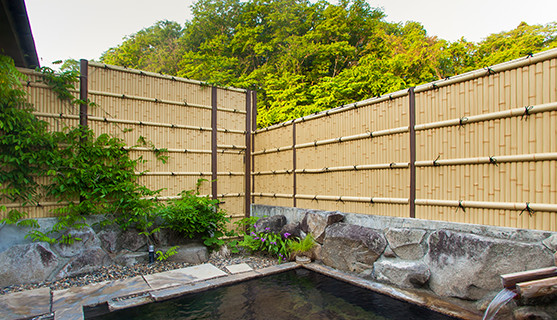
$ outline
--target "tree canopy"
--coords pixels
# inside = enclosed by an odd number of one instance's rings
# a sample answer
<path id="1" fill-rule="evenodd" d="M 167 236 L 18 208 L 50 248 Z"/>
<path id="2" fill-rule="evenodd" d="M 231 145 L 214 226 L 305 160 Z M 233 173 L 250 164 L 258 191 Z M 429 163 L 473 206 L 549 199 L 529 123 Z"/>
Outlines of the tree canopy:
<path id="1" fill-rule="evenodd" d="M 266 126 L 345 104 L 439 79 L 551 48 L 557 47 L 557 23 L 531 26 L 523 22 L 513 30 L 490 35 L 477 44 L 463 38 L 452 43 L 429 35 L 419 22 L 394 23 L 386 22 L 381 9 L 371 7 L 365 0 L 340 0 L 336 5 L 323 0 L 313 3 L 307 0 L 198 0 L 192 7 L 193 18 L 183 26 L 171 21 L 161 21 L 124 39 L 122 44 L 105 52 L 100 59 L 105 63 L 180 76 L 219 85 L 253 89 L 258 91 L 258 127 Z"/>

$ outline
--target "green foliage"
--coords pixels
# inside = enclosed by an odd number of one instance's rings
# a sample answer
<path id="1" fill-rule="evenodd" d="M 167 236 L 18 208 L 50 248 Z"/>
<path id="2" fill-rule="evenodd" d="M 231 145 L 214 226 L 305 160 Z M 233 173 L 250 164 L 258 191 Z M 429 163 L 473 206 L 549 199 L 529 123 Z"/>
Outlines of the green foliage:
<path id="1" fill-rule="evenodd" d="M 174 246 L 163 252 L 159 250 L 156 253 L 157 258 L 156 256 L 157 261 L 164 261 L 166 260 L 177 253 L 176 249 L 177 251 L 178 246 Z"/>
<path id="2" fill-rule="evenodd" d="M 32 110 L 26 99 L 26 94 L 23 90 L 21 82 L 28 80 L 15 67 L 12 59 L 5 56 L 0 55 L 0 162 L 2 166 L 2 173 L 0 177 L 0 201 L 19 202 L 25 205 L 35 204 L 41 192 L 41 187 L 36 178 L 44 174 L 43 165 L 50 162 L 57 149 L 58 142 L 56 137 L 47 131 L 48 124 L 32 115 Z M 25 216 L 24 212 L 13 209 L 8 211 L 7 216 L 0 222 L 16 223 Z"/>
<path id="3" fill-rule="evenodd" d="M 122 44 L 106 52 L 102 58 L 103 62 L 191 78 L 214 84 L 255 89 L 258 93 L 258 127 L 266 126 L 331 108 L 469 71 L 557 46 L 557 27 L 555 23 L 531 26 L 523 23 L 513 30 L 491 35 L 478 44 L 461 39 L 452 43 L 429 35 L 419 22 L 395 23 L 386 22 L 381 9 L 373 8 L 365 0 L 343 0 L 334 5 L 328 1 L 286 0 L 223 0 L 198 0 L 192 7 L 193 18 L 183 28 L 175 23 L 163 21 L 126 38 Z"/>
<path id="4" fill-rule="evenodd" d="M 66 128 L 59 132 L 49 132 L 47 122 L 37 119 L 31 112 L 31 106 L 26 103 L 26 95 L 21 86 L 21 81 L 26 80 L 15 68 L 11 59 L 0 55 L 0 67 L 3 71 L 0 76 L 0 162 L 4 171 L 0 178 L 0 200 L 19 203 L 26 205 L 37 205 L 39 199 L 56 199 L 62 206 L 53 211 L 58 217 L 58 221 L 51 230 L 41 231 L 34 229 L 27 235 L 37 241 L 56 242 L 53 236 L 69 228 L 80 228 L 86 225 L 86 216 L 93 214 L 107 214 L 123 228 L 136 227 L 147 235 L 155 230 L 153 224 L 153 213 L 157 203 L 146 198 L 155 196 L 158 191 L 152 191 L 138 184 L 135 168 L 143 159 L 131 159 L 127 148 L 122 140 L 105 134 L 95 136 L 91 130 L 82 127 Z M 71 91 L 77 78 L 76 72 L 72 70 L 58 74 L 50 69 L 42 68 L 43 81 L 53 88 L 60 98 L 73 104 L 82 102 L 75 99 Z M 22 220 L 27 213 L 16 210 L 10 210 L 1 222 L 17 224 L 23 226 L 38 227 L 36 220 Z M 69 235 L 61 237 L 58 241 L 68 243 L 78 240 Z"/>
<path id="5" fill-rule="evenodd" d="M 162 208 L 157 212 L 157 216 L 163 221 L 163 227 L 179 232 L 183 237 L 191 239 L 196 238 L 200 238 L 204 240 L 206 245 L 209 246 L 222 244 L 220 238 L 227 235 L 226 224 L 231 220 L 226 216 L 226 212 L 218 206 L 219 200 L 210 198 L 209 196 L 201 196 L 199 189 L 202 183 L 208 180 L 200 179 L 197 182 L 196 190 L 188 190 L 181 193 L 179 199 L 169 201 L 168 205 Z"/>
<path id="6" fill-rule="evenodd" d="M 312 250 L 314 246 L 315 247 L 316 243 L 313 236 L 311 234 L 307 234 L 305 238 L 299 241 L 294 241 L 290 242 L 289 247 L 289 248 L 293 255 L 300 254 Z"/>
<path id="7" fill-rule="evenodd" d="M 243 239 L 237 243 L 238 246 L 243 247 L 253 252 L 258 251 L 266 253 L 277 257 L 279 262 L 287 261 L 290 255 L 291 249 L 290 251 L 291 244 L 294 240 L 288 237 L 283 237 L 282 235 L 273 233 L 266 230 L 263 232 L 256 232 L 257 224 L 256 226 L 257 217 L 252 217 L 243 219 L 237 223 L 240 227 L 241 230 L 246 230 L 243 233 Z"/>

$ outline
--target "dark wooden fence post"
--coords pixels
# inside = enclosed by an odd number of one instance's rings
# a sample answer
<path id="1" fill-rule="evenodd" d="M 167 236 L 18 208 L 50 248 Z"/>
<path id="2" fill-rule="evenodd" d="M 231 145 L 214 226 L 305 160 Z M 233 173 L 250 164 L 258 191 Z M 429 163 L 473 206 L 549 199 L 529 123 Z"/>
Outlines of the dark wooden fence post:
<path id="1" fill-rule="evenodd" d="M 410 172 L 410 193 L 409 197 L 410 213 L 410 218 L 415 218 L 416 215 L 415 210 L 416 186 L 416 169 L 415 165 L 416 157 L 416 148 L 415 117 L 415 96 L 414 87 L 409 88 L 409 122 L 410 156 L 410 160 L 409 164 Z"/>
<path id="2" fill-rule="evenodd" d="M 80 126 L 87 127 L 88 125 L 88 106 L 87 102 L 88 96 L 88 60 L 82 59 L 80 61 L 80 88 L 79 99 L 83 102 L 80 105 L 79 118 L 79 122 Z"/>

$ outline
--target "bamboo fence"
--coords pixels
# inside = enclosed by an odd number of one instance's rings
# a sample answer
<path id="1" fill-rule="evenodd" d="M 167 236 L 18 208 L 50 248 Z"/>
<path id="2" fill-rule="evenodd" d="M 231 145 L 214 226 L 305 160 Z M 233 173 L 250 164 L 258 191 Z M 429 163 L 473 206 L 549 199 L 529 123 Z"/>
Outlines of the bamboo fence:
<path id="1" fill-rule="evenodd" d="M 209 181 L 202 184 L 201 193 L 221 200 L 221 206 L 236 220 L 245 216 L 245 174 L 246 134 L 248 127 L 247 109 L 254 108 L 248 101 L 253 94 L 245 90 L 209 86 L 197 81 L 101 64 L 82 60 L 82 79 L 85 79 L 86 87 L 75 91 L 76 98 L 81 94 L 97 105 L 86 110 L 86 123 L 96 134 L 109 133 L 124 140 L 134 158 L 141 157 L 147 161 L 137 168 L 138 181 L 152 190 L 163 189 L 158 200 L 176 199 L 181 191 L 195 188 L 197 179 L 203 178 Z M 49 122 L 52 130 L 61 130 L 66 126 L 76 126 L 80 120 L 80 108 L 59 100 L 50 89 L 39 81 L 39 75 L 30 70 L 21 70 L 31 78 L 26 85 L 30 101 L 36 110 L 35 115 Z M 46 199 L 37 206 L 24 208 L 30 218 L 52 217 L 51 209 L 61 205 L 55 199 Z M 157 160 L 156 152 L 164 150 L 169 160 L 165 163 Z M 22 208 L 17 204 L 6 204 L 10 208 Z"/>
<path id="2" fill-rule="evenodd" d="M 253 203 L 391 216 L 530 229 L 557 231 L 557 49 L 544 52 L 472 72 L 333 109 L 258 130 L 254 134 L 253 170 L 254 188 L 252 193 Z"/>
<path id="3" fill-rule="evenodd" d="M 197 81 L 89 62 L 84 75 L 87 84 L 74 94 L 84 94 L 99 106 L 83 111 L 58 100 L 46 86 L 36 82 L 36 74 L 26 71 L 31 77 L 27 87 L 37 115 L 50 123 L 53 131 L 85 121 L 80 114 L 87 114 L 88 125 L 98 134 L 106 132 L 124 139 L 135 157 L 141 156 L 148 161 L 138 169 L 139 181 L 151 189 L 164 189 L 159 199 L 174 199 L 180 191 L 194 188 L 197 178 L 216 180 L 203 185 L 201 192 L 224 201 L 222 205 L 236 220 L 250 214 L 250 203 L 466 223 L 557 231 L 557 49 L 497 65 L 329 110 L 255 131 L 255 93 L 246 90 L 212 87 Z M 26 208 L 32 217 L 48 217 L 49 209 L 61 205 L 54 199 L 44 199 L 38 207 Z M 155 150 L 166 149 L 169 160 L 165 165 L 156 159 Z M 137 143 L 140 138 L 148 142 L 145 146 Z"/>

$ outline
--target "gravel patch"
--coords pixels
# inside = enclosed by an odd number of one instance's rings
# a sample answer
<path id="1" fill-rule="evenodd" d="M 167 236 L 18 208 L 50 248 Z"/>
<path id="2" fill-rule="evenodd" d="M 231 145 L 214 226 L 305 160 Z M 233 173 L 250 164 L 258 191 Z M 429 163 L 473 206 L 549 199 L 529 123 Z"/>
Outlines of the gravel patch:
<path id="1" fill-rule="evenodd" d="M 151 264 L 137 264 L 130 267 L 118 265 L 103 266 L 94 272 L 78 275 L 79 276 L 65 278 L 54 281 L 48 281 L 32 284 L 16 285 L 0 288 L 0 295 L 27 290 L 48 287 L 54 290 L 58 290 L 87 285 L 104 281 L 111 281 L 129 278 L 137 276 L 163 272 L 186 267 L 193 266 L 193 264 L 162 261 L 158 261 Z M 207 262 L 212 264 L 221 270 L 230 274 L 224 266 L 245 263 L 255 270 L 279 264 L 277 258 L 261 254 L 244 254 L 240 253 L 223 256 L 217 252 L 213 252 Z"/>

